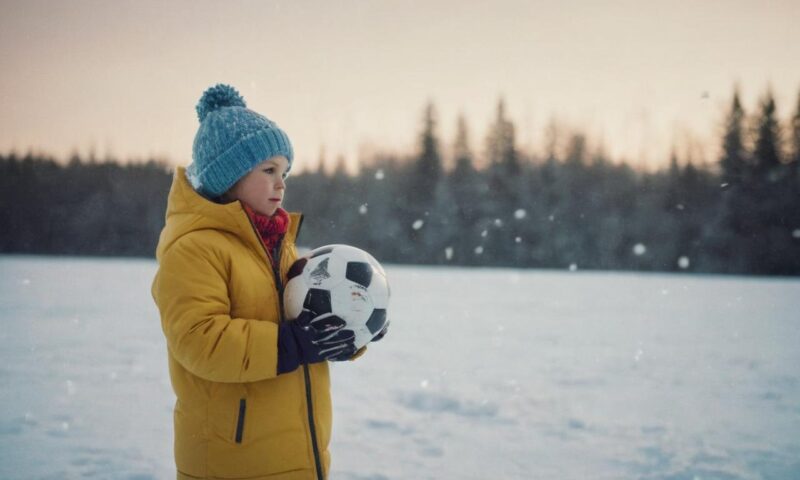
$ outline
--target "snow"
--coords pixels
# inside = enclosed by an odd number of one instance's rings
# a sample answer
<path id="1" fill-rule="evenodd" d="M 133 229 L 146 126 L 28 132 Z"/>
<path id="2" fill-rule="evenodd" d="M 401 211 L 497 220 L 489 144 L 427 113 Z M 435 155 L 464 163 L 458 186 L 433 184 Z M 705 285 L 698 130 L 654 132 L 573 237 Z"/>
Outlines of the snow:
<path id="1" fill-rule="evenodd" d="M 332 364 L 334 414 L 332 479 L 547 478 L 800 479 L 800 365 L 799 280 L 709 276 L 392 266 L 386 268 L 392 287 L 389 334 L 358 361 Z M 149 290 L 156 263 L 146 260 L 92 259 L 0 256 L 0 311 L 2 315 L 0 366 L 0 479 L 94 478 L 139 479 L 174 478 L 172 451 L 172 391 L 169 383 L 164 339 Z"/>
<path id="2" fill-rule="evenodd" d="M 690 262 L 689 258 L 685 256 L 681 256 L 678 260 L 678 264 L 679 268 L 684 269 L 684 270 L 690 267 Z"/>
<path id="3" fill-rule="evenodd" d="M 368 205 L 366 204 L 361 204 L 359 208 L 359 212 L 361 215 L 365 215 L 368 211 Z"/>
<path id="4" fill-rule="evenodd" d="M 644 352 L 641 347 L 639 347 L 636 352 L 634 356 L 634 360 L 637 362 L 641 359 L 644 354 Z"/>
<path id="5" fill-rule="evenodd" d="M 794 229 L 792 233 L 793 238 L 798 239 L 800 239 L 800 229 Z"/>
<path id="6" fill-rule="evenodd" d="M 445 250 L 445 255 L 447 260 L 451 260 L 453 256 L 454 250 L 452 247 L 446 247 Z"/>
<path id="7" fill-rule="evenodd" d="M 526 210 L 522 209 L 517 209 L 514 213 L 514 218 L 520 220 L 525 218 L 527 214 Z"/>
<path id="8" fill-rule="evenodd" d="M 643 256 L 646 252 L 646 246 L 640 243 L 637 243 L 633 248 L 633 253 L 638 256 Z"/>
<path id="9" fill-rule="evenodd" d="M 380 169 L 376 171 L 375 175 L 375 179 L 378 180 L 383 180 L 385 177 L 384 171 L 381 169 Z"/>
<path id="10" fill-rule="evenodd" d="M 413 222 L 412 227 L 414 230 L 418 230 L 421 229 L 424 224 L 424 221 L 420 219 L 418 219 Z"/>

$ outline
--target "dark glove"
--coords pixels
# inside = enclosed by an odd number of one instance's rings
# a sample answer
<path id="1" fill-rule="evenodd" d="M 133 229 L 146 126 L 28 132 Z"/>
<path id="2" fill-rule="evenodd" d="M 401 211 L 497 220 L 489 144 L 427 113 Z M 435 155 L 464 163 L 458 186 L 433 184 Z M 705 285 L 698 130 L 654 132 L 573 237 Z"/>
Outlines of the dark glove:
<path id="1" fill-rule="evenodd" d="M 280 323 L 278 334 L 278 374 L 290 372 L 297 368 L 302 364 L 311 364 L 327 360 L 336 361 L 349 359 L 355 352 L 354 342 L 355 336 L 353 331 L 345 328 L 346 322 L 333 314 L 316 315 L 308 310 L 304 310 L 296 320 Z"/>
<path id="2" fill-rule="evenodd" d="M 320 354 L 325 360 L 332 361 L 340 361 L 349 360 L 356 352 L 355 343 L 355 334 L 352 330 L 348 329 L 345 321 L 339 317 L 332 314 L 326 314 L 315 317 L 309 321 L 309 331 L 315 332 L 316 338 L 311 342 L 320 348 Z M 298 320 L 303 321 L 304 314 Z M 305 319 L 312 318 L 309 314 Z"/>

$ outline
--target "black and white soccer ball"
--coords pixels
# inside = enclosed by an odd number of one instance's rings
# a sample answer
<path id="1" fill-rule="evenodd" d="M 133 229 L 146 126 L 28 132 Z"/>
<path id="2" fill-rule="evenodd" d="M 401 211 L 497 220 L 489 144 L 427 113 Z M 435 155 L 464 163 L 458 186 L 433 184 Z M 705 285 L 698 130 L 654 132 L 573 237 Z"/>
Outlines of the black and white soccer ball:
<path id="1" fill-rule="evenodd" d="M 346 329 L 352 330 L 355 335 L 354 346 L 358 349 L 370 342 L 387 324 L 387 311 L 390 295 L 390 289 L 384 269 L 372 255 L 355 247 L 337 244 L 320 247 L 311 251 L 308 260 L 301 273 L 288 281 L 284 291 L 284 307 L 287 318 L 294 319 L 305 309 L 319 315 L 331 313 L 346 322 Z"/>

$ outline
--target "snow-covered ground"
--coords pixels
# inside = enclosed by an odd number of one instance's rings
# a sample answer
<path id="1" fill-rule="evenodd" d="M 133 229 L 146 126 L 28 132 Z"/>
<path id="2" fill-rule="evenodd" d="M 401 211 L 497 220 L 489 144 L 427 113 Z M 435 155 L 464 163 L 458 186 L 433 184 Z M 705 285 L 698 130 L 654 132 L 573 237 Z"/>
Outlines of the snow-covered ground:
<path id="1" fill-rule="evenodd" d="M 334 421 L 332 479 L 497 479 L 501 478 L 798 479 L 800 471 L 800 280 L 729 277 L 406 267 L 387 267 L 393 291 L 390 334 L 358 361 L 333 365 Z M 0 479 L 173 479 L 171 410 L 174 398 L 169 384 L 164 340 L 148 288 L 156 267 L 154 261 L 0 256 Z"/>

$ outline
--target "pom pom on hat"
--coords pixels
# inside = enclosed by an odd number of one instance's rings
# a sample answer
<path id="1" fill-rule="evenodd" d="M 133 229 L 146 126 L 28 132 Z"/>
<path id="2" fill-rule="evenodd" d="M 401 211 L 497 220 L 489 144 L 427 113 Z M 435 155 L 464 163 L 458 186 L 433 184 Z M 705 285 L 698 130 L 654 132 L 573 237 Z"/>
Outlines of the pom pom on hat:
<path id="1" fill-rule="evenodd" d="M 258 113 L 247 108 L 243 98 L 233 86 L 222 84 L 215 84 L 204 92 L 195 108 L 200 122 L 193 144 L 192 155 L 193 162 L 187 167 L 186 173 L 188 179 L 195 190 L 211 199 L 217 198 L 228 190 L 242 177 L 246 175 L 258 164 L 272 157 L 280 155 L 287 157 L 290 169 L 293 161 L 293 148 L 287 135 L 275 122 Z"/>
<path id="2" fill-rule="evenodd" d="M 247 107 L 243 98 L 236 89 L 228 85 L 222 84 L 218 84 L 207 89 L 203 94 L 196 107 L 197 114 L 200 122 L 204 120 L 209 113 L 224 107 L 230 107 L 234 106 L 243 107 Z"/>

